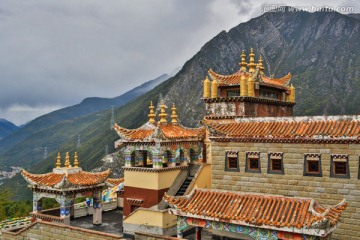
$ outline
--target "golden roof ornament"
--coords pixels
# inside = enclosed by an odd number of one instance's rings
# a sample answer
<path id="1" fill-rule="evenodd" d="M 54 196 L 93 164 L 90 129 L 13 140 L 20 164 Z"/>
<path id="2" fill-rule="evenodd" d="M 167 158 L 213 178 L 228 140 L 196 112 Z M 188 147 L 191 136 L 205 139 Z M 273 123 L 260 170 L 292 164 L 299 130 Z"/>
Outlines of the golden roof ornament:
<path id="1" fill-rule="evenodd" d="M 246 61 L 246 55 L 243 49 L 242 51 L 241 58 L 241 62 L 240 64 L 241 68 L 239 68 L 243 71 L 246 71 L 247 64 Z"/>
<path id="2" fill-rule="evenodd" d="M 171 120 L 172 118 L 171 123 L 175 123 L 179 122 L 177 120 L 178 116 L 176 110 L 178 109 L 175 107 L 175 103 L 173 103 L 173 107 L 171 109 L 172 111 Z"/>
<path id="3" fill-rule="evenodd" d="M 259 71 L 260 69 L 260 74 L 262 74 L 263 76 L 264 72 L 265 67 L 264 69 L 262 56 L 261 54 L 258 61 Z"/>
<path id="4" fill-rule="evenodd" d="M 69 153 L 67 152 L 66 151 L 66 155 L 65 160 L 66 158 L 65 163 L 65 167 L 68 168 L 70 167 Z"/>
<path id="5" fill-rule="evenodd" d="M 156 115 L 154 111 L 154 107 L 155 108 L 152 101 L 151 100 L 149 108 L 150 110 L 149 114 L 148 115 L 150 124 L 151 123 L 155 123 L 155 119 Z"/>
<path id="6" fill-rule="evenodd" d="M 161 103 L 160 110 L 161 108 L 159 116 L 160 118 L 160 123 L 167 123 L 166 116 L 167 118 L 167 115 L 165 111 L 166 105 L 165 107 L 164 100 L 162 100 Z"/>
<path id="7" fill-rule="evenodd" d="M 255 55 L 253 51 L 253 48 L 251 48 L 249 56 L 250 58 L 248 66 L 249 66 L 249 72 L 251 73 L 255 72 L 255 65 L 256 67 L 255 60 Z"/>
<path id="8" fill-rule="evenodd" d="M 208 76 L 207 75 L 203 83 L 204 85 L 204 90 L 203 97 L 206 98 L 210 98 L 211 96 L 211 83 L 209 79 L 208 80 Z"/>
<path id="9" fill-rule="evenodd" d="M 61 166 L 61 161 L 60 152 L 58 152 L 56 164 L 56 168 L 60 168 Z"/>
<path id="10" fill-rule="evenodd" d="M 75 152 L 74 159 L 74 167 L 77 168 L 79 167 L 78 157 L 77 152 Z"/>

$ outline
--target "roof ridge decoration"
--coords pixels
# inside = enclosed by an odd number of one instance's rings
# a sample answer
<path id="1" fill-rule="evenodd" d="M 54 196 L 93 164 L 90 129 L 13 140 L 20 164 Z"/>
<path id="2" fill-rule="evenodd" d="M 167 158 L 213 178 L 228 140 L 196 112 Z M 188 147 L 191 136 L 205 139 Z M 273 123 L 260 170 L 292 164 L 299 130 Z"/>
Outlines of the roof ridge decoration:
<path id="1" fill-rule="evenodd" d="M 167 122 L 166 118 L 168 114 L 166 113 L 165 108 L 167 108 L 164 103 L 164 100 L 161 100 L 160 113 L 159 115 L 160 119 L 159 123 L 162 124 L 167 123 Z"/>
<path id="2" fill-rule="evenodd" d="M 189 195 L 183 196 L 171 196 L 165 193 L 163 199 L 170 204 L 171 208 L 169 212 L 176 215 L 229 223 L 240 225 L 252 226 L 283 231 L 320 236 L 326 236 L 338 225 L 340 216 L 347 206 L 346 199 L 334 206 L 325 208 L 319 205 L 311 198 L 306 198 L 288 197 L 280 195 L 270 195 L 255 193 L 249 193 L 228 191 L 209 189 L 194 189 Z M 225 198 L 227 199 L 227 203 L 231 204 L 230 208 L 222 205 L 212 203 L 220 201 Z M 278 209 L 282 209 L 281 213 L 271 211 L 271 204 L 279 205 Z M 246 207 L 246 203 L 250 202 L 252 207 Z"/>
<path id="3" fill-rule="evenodd" d="M 154 111 L 154 107 L 155 108 L 152 101 L 151 100 L 149 108 L 150 110 L 148 115 L 149 119 L 148 123 L 149 121 L 149 123 L 153 123 L 157 122 L 155 120 L 156 115 Z"/>
<path id="4" fill-rule="evenodd" d="M 265 70 L 263 56 L 261 55 L 259 56 L 258 63 L 255 63 L 255 56 L 254 49 L 251 47 L 249 57 L 249 63 L 246 62 L 246 56 L 244 50 L 242 50 L 240 66 L 239 70 L 232 74 L 226 75 L 219 74 L 214 71 L 211 67 L 208 71 L 209 76 L 214 80 L 216 80 L 217 85 L 221 87 L 222 86 L 229 86 L 233 85 L 236 86 L 240 84 L 241 76 L 244 74 L 247 80 L 249 76 L 252 76 L 254 82 L 257 82 L 267 86 L 281 88 L 287 90 L 289 84 L 292 77 L 291 72 L 281 78 L 277 78 L 265 76 L 264 71 Z M 207 89 L 206 94 L 204 93 L 204 98 L 210 98 L 208 90 L 208 83 L 205 78 L 204 85 L 204 89 Z M 215 96 L 211 96 L 212 98 Z"/>
<path id="5" fill-rule="evenodd" d="M 171 123 L 175 124 L 173 123 L 178 123 L 178 119 L 177 121 L 178 116 L 176 110 L 178 109 L 175 107 L 175 103 L 173 103 L 173 107 L 171 109 L 172 111 L 171 120 L 172 118 Z"/>
<path id="6" fill-rule="evenodd" d="M 56 163 L 56 168 L 60 168 L 61 166 L 61 161 L 60 152 L 58 152 Z"/>

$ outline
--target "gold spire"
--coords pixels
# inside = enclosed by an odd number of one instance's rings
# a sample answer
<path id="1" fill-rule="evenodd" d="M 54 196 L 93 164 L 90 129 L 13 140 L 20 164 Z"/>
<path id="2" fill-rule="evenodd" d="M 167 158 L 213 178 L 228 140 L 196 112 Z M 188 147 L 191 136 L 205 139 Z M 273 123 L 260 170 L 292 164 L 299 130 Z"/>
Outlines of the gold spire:
<path id="1" fill-rule="evenodd" d="M 264 69 L 262 56 L 261 54 L 258 61 L 259 71 L 260 69 L 260 74 L 262 74 L 263 76 L 264 72 L 265 67 Z"/>
<path id="2" fill-rule="evenodd" d="M 77 152 L 75 152 L 74 159 L 74 167 L 76 168 L 80 167 L 77 165 L 79 165 Z"/>
<path id="3" fill-rule="evenodd" d="M 255 97 L 255 83 L 254 79 L 250 76 L 249 76 L 247 84 L 247 92 L 248 90 L 247 95 L 250 97 Z"/>
<path id="4" fill-rule="evenodd" d="M 246 65 L 247 67 L 246 59 L 246 55 L 243 49 L 242 51 L 241 58 L 241 62 L 240 64 L 241 68 L 239 68 L 243 71 L 246 71 Z"/>
<path id="5" fill-rule="evenodd" d="M 290 89 L 289 87 L 290 91 L 289 101 L 295 103 L 296 100 L 295 95 L 295 88 L 291 83 Z"/>
<path id="6" fill-rule="evenodd" d="M 216 79 L 213 79 L 211 87 L 211 98 L 217 98 L 218 96 L 218 85 Z"/>
<path id="7" fill-rule="evenodd" d="M 240 83 L 240 96 L 247 96 L 247 87 L 246 78 L 244 74 L 241 76 Z"/>
<path id="8" fill-rule="evenodd" d="M 171 120 L 172 118 L 171 123 L 177 123 L 178 121 L 177 120 L 178 116 L 176 110 L 178 109 L 174 106 L 176 105 L 173 103 L 173 107 L 171 109 L 172 111 Z"/>
<path id="9" fill-rule="evenodd" d="M 160 123 L 167 123 L 166 116 L 167 118 L 167 115 L 165 111 L 166 105 L 165 107 L 164 100 L 161 101 L 161 107 L 160 105 L 161 110 L 159 115 L 160 119 Z"/>
<path id="10" fill-rule="evenodd" d="M 249 56 L 250 58 L 248 66 L 249 66 L 249 72 L 251 73 L 255 72 L 255 65 L 256 67 L 255 60 L 255 55 L 253 51 L 253 48 L 251 48 Z"/>
<path id="11" fill-rule="evenodd" d="M 154 108 L 153 103 L 151 100 L 149 108 L 150 109 L 150 113 L 148 115 L 150 124 L 151 123 L 155 123 L 155 119 L 156 115 L 154 111 L 155 106 Z"/>
<path id="12" fill-rule="evenodd" d="M 70 167 L 69 153 L 67 152 L 66 151 L 65 163 L 65 167 L 68 168 Z"/>
<path id="13" fill-rule="evenodd" d="M 204 92 L 203 97 L 206 98 L 210 98 L 211 96 L 211 91 L 210 93 L 211 85 L 211 84 L 208 78 L 208 76 L 206 76 L 206 79 L 204 81 Z"/>
<path id="14" fill-rule="evenodd" d="M 60 152 L 58 152 L 56 164 L 56 168 L 60 168 L 61 166 L 61 161 Z"/>

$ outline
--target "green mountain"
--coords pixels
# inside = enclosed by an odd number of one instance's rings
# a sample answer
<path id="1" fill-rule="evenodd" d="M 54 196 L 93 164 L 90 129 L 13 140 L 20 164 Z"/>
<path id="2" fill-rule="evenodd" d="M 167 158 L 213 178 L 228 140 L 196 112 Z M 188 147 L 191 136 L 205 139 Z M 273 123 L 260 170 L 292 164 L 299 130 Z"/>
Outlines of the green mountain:
<path id="1" fill-rule="evenodd" d="M 164 96 L 165 102 L 169 104 L 176 103 L 180 120 L 185 126 L 196 126 L 204 114 L 204 104 L 201 99 L 203 91 L 202 81 L 210 68 L 219 73 L 228 74 L 238 71 L 239 67 L 241 49 L 248 51 L 253 46 L 257 60 L 260 52 L 264 59 L 265 71 L 267 76 L 282 77 L 290 71 L 293 75 L 292 82 L 297 89 L 297 104 L 295 108 L 295 115 L 350 114 L 360 113 L 360 97 L 358 93 L 360 89 L 360 19 L 334 12 L 286 12 L 267 13 L 235 27 L 228 32 L 222 31 L 202 47 L 192 58 L 188 60 L 178 74 L 166 81 L 147 93 L 121 107 L 115 109 L 115 117 L 122 126 L 134 128 L 147 121 L 148 105 L 151 100 L 156 104 L 160 93 Z M 63 123 L 69 133 L 78 128 L 78 121 L 88 121 L 88 125 L 82 125 L 78 132 L 82 137 L 82 146 L 78 149 L 80 160 L 80 164 L 83 168 L 88 169 L 101 166 L 100 160 L 104 155 L 106 145 L 110 152 L 114 151 L 113 144 L 118 138 L 114 132 L 109 130 L 110 111 L 106 110 Z M 45 160 L 35 159 L 31 167 L 33 172 L 43 172 L 50 171 L 55 165 L 55 152 Z M 62 154 L 66 151 L 74 152 L 76 148 L 76 137 L 75 133 L 70 139 L 60 147 Z M 38 138 L 45 137 L 39 134 Z"/>
<path id="2" fill-rule="evenodd" d="M 20 128 L 11 122 L 5 119 L 1 119 L 0 117 L 0 139 L 1 139 L 5 137 L 18 130 Z"/>
<path id="3" fill-rule="evenodd" d="M 5 138 L 0 141 L 0 146 L 4 148 L 10 149 L 31 135 L 39 131 L 59 123 L 65 121 L 80 117 L 88 114 L 111 108 L 111 106 L 121 106 L 130 101 L 152 89 L 156 86 L 170 77 L 168 74 L 164 74 L 154 79 L 149 81 L 148 81 L 137 87 L 125 93 L 120 96 L 113 98 L 107 98 L 93 97 L 84 99 L 81 103 L 68 107 L 57 110 L 47 114 L 41 116 L 33 120 L 27 124 L 20 130 L 13 134 Z"/>

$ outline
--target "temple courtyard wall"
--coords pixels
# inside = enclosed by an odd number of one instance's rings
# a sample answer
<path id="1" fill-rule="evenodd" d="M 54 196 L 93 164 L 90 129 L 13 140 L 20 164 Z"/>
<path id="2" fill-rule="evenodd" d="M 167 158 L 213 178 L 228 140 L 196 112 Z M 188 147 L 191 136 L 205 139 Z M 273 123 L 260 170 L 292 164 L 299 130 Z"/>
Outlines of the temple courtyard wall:
<path id="1" fill-rule="evenodd" d="M 115 240 L 124 239 L 117 235 L 100 232 L 77 227 L 67 226 L 67 225 L 51 223 L 47 222 L 37 221 L 29 226 L 17 232 L 4 231 L 0 239 L 5 240 L 21 240 L 25 239 L 48 240 L 54 239 L 65 240 L 84 240 L 82 239 L 91 240 L 96 240 L 100 239 L 105 240 Z"/>
<path id="2" fill-rule="evenodd" d="M 332 239 L 347 239 L 360 240 L 360 191 L 359 168 L 360 144 L 334 144 L 312 143 L 266 143 L 244 142 L 212 142 L 211 151 L 212 177 L 212 188 L 232 191 L 249 192 L 309 198 L 313 198 L 321 205 L 336 205 L 345 198 L 349 204 L 340 219 L 341 223 L 332 235 Z M 336 178 L 330 175 L 331 170 L 330 167 L 332 154 L 348 154 L 348 167 L 350 175 L 349 178 Z M 321 154 L 321 168 L 322 176 L 304 176 L 305 158 L 305 154 Z M 268 172 L 269 153 L 283 153 L 283 174 L 272 174 Z M 246 162 L 246 154 L 248 151 L 259 152 L 260 160 L 260 172 L 255 173 L 251 172 L 245 172 Z M 231 171 L 226 171 L 225 167 L 226 159 L 226 151 L 237 152 L 238 158 L 239 170 Z"/>

